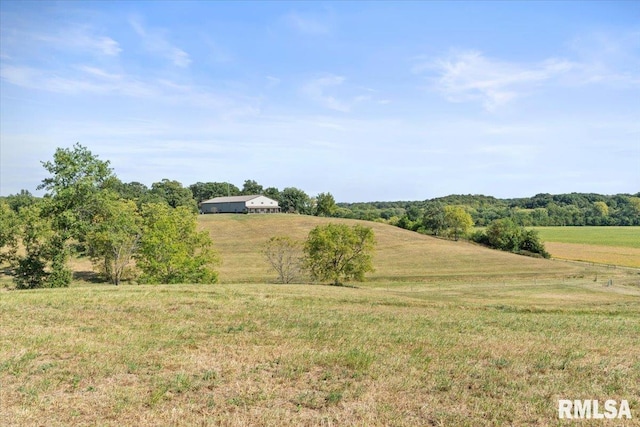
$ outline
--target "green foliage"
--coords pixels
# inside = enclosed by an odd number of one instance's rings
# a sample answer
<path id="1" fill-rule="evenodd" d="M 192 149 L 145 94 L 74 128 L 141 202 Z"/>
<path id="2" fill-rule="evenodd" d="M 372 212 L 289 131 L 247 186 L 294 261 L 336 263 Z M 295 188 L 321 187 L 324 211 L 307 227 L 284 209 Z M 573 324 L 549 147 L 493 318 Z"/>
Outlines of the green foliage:
<path id="1" fill-rule="evenodd" d="M 262 195 L 264 190 L 262 185 L 258 184 L 255 180 L 245 180 L 241 193 L 243 195 Z"/>
<path id="2" fill-rule="evenodd" d="M 124 279 L 134 276 L 134 271 L 130 264 L 137 250 L 142 233 L 142 218 L 134 201 L 117 198 L 114 193 L 105 193 L 100 214 L 88 234 L 87 239 L 90 256 L 95 268 L 108 280 L 116 286 Z"/>
<path id="3" fill-rule="evenodd" d="M 18 216 L 15 211 L 12 210 L 9 204 L 3 200 L 0 200 L 0 266 L 5 262 L 14 260 L 17 252 L 18 237 L 20 233 Z"/>
<path id="4" fill-rule="evenodd" d="M 218 263 L 218 258 L 212 247 L 211 239 L 206 232 L 198 232 L 196 228 L 197 216 L 188 207 L 182 206 L 173 209 L 163 204 L 150 204 L 144 206 L 142 214 L 144 226 L 142 236 L 140 240 L 140 248 L 136 256 L 137 266 L 142 270 L 141 281 L 145 283 L 216 283 L 218 274 L 211 268 Z"/>
<path id="5" fill-rule="evenodd" d="M 64 240 L 72 237 L 82 242 L 94 215 L 94 197 L 102 190 L 118 183 L 107 161 L 101 161 L 85 147 L 77 143 L 70 149 L 57 148 L 53 161 L 43 162 L 43 166 L 52 176 L 44 179 L 38 189 L 44 189 L 48 191 L 49 201 L 46 205 L 43 214 L 53 218 L 53 228 L 60 232 Z"/>
<path id="6" fill-rule="evenodd" d="M 40 205 L 35 205 L 21 210 L 21 226 L 19 231 L 24 249 L 24 255 L 14 257 L 14 281 L 18 289 L 30 289 L 46 287 L 67 287 L 71 281 L 71 272 L 65 265 L 68 254 L 62 237 L 52 227 L 52 223 L 48 218 L 43 216 Z"/>
<path id="7" fill-rule="evenodd" d="M 303 261 L 301 244 L 287 236 L 273 236 L 266 242 L 264 253 L 267 260 L 273 269 L 277 272 L 279 282 L 285 284 L 292 283 L 302 275 L 303 265 Z"/>
<path id="8" fill-rule="evenodd" d="M 324 217 L 330 217 L 335 215 L 337 207 L 334 197 L 331 193 L 320 193 L 316 198 L 316 203 L 314 211 L 314 215 Z"/>
<path id="9" fill-rule="evenodd" d="M 182 206 L 186 207 L 195 213 L 197 210 L 197 204 L 190 189 L 183 187 L 179 181 L 164 179 L 160 182 L 153 183 L 151 189 L 151 194 L 155 195 L 167 203 L 170 207 L 175 208 Z"/>
<path id="10" fill-rule="evenodd" d="M 481 195 L 453 195 L 424 201 L 402 202 L 339 203 L 339 217 L 372 220 L 381 218 L 388 219 L 394 216 L 400 218 L 405 214 L 410 221 L 402 221 L 400 225 L 407 225 L 416 230 L 415 221 L 411 220 L 411 208 L 424 209 L 425 214 L 431 217 L 433 213 L 426 214 L 432 206 L 464 206 L 471 216 L 476 226 L 486 226 L 496 219 L 511 218 L 520 226 L 573 226 L 596 225 L 616 225 L 621 226 L 640 225 L 640 195 L 619 194 L 611 196 L 587 193 L 556 194 L 541 194 L 528 198 L 502 199 Z M 434 234 L 439 234 L 444 231 L 437 223 L 431 224 L 423 218 L 424 229 Z"/>
<path id="11" fill-rule="evenodd" d="M 10 195 L 6 197 L 6 201 L 14 212 L 18 213 L 22 208 L 31 206 L 37 203 L 38 199 L 31 194 L 28 190 L 23 189 L 19 193 L 14 195 Z"/>
<path id="12" fill-rule="evenodd" d="M 446 228 L 449 235 L 453 237 L 456 241 L 461 237 L 466 235 L 473 225 L 473 221 L 471 215 L 461 206 L 444 206 L 444 219 Z"/>
<path id="13" fill-rule="evenodd" d="M 472 238 L 475 241 L 493 248 L 505 251 L 524 254 L 534 254 L 546 258 L 550 257 L 539 237 L 537 231 L 525 228 L 516 224 L 513 220 L 506 218 L 496 220 L 489 224 L 485 231 L 476 232 Z"/>
<path id="14" fill-rule="evenodd" d="M 240 189 L 236 186 L 227 182 L 209 182 L 205 183 L 199 182 L 189 186 L 195 200 L 199 203 L 216 197 L 231 196 L 236 196 L 241 194 Z"/>
<path id="15" fill-rule="evenodd" d="M 437 202 L 428 204 L 426 208 L 422 219 L 424 228 L 430 231 L 433 235 L 439 236 L 446 228 L 446 222 L 445 217 L 444 206 L 440 203 Z"/>
<path id="16" fill-rule="evenodd" d="M 311 201 L 308 195 L 302 190 L 292 187 L 287 187 L 280 194 L 280 202 L 281 212 L 288 213 L 311 214 Z"/>
<path id="17" fill-rule="evenodd" d="M 332 223 L 318 226 L 311 230 L 305 243 L 306 265 L 311 275 L 314 280 L 331 280 L 333 284 L 338 285 L 344 280 L 350 280 L 363 281 L 365 273 L 373 271 L 372 256 L 375 244 L 374 232 L 371 228 L 358 225 L 352 227 L 342 224 Z"/>

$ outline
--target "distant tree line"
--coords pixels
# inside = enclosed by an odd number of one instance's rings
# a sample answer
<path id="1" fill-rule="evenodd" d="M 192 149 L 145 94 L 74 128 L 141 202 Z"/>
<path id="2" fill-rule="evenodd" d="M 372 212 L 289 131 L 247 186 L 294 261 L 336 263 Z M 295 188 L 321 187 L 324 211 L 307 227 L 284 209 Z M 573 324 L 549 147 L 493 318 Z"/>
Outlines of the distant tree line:
<path id="1" fill-rule="evenodd" d="M 355 203 L 339 203 L 335 215 L 341 217 L 386 222 L 404 228 L 427 233 L 437 234 L 437 230 L 430 225 L 434 212 L 438 212 L 447 206 L 462 206 L 470 215 L 475 227 L 485 227 L 497 219 L 509 219 L 518 225 L 527 227 L 534 226 L 640 226 L 640 193 L 629 194 L 604 195 L 588 193 L 572 193 L 556 195 L 541 194 L 528 198 L 500 199 L 482 195 L 454 195 L 422 201 L 412 201 Z"/>

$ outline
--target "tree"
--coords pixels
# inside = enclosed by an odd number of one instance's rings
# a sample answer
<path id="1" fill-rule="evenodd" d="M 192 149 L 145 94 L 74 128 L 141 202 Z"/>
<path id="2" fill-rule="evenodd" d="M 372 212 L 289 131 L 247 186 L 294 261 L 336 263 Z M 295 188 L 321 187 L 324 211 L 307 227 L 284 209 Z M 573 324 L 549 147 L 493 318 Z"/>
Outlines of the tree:
<path id="1" fill-rule="evenodd" d="M 179 181 L 164 179 L 160 182 L 153 183 L 151 189 L 151 193 L 160 197 L 172 208 L 176 208 L 180 206 L 184 206 L 194 212 L 197 212 L 197 204 L 190 189 L 183 187 Z"/>
<path id="2" fill-rule="evenodd" d="M 316 197 L 315 216 L 330 217 L 336 213 L 337 207 L 335 200 L 331 193 L 321 193 Z"/>
<path id="3" fill-rule="evenodd" d="M 440 235 L 446 228 L 445 212 L 442 204 L 437 202 L 433 202 L 435 203 L 430 203 L 426 206 L 422 221 L 424 228 L 431 231 L 435 236 Z"/>
<path id="4" fill-rule="evenodd" d="M 189 188 L 193 194 L 193 198 L 199 203 L 205 200 L 208 200 L 216 197 L 231 196 L 236 196 L 241 194 L 240 189 L 236 186 L 227 182 L 209 182 L 205 183 L 199 182 L 198 183 L 190 185 Z"/>
<path id="5" fill-rule="evenodd" d="M 112 283 L 117 286 L 126 275 L 133 271 L 130 265 L 137 250 L 142 234 L 142 219 L 134 201 L 121 199 L 106 194 L 100 216 L 90 231 L 87 238 L 90 257 L 96 269 Z"/>
<path id="6" fill-rule="evenodd" d="M 480 231 L 474 234 L 473 239 L 475 242 L 483 244 L 496 249 L 522 254 L 535 254 L 549 259 L 550 254 L 546 251 L 544 245 L 540 240 L 537 231 L 532 229 L 528 230 L 523 227 L 518 225 L 511 218 L 505 218 L 492 221 L 484 231 Z"/>
<path id="7" fill-rule="evenodd" d="M 318 226 L 311 230 L 305 244 L 306 265 L 311 275 L 314 280 L 331 280 L 334 285 L 340 285 L 343 280 L 351 280 L 362 281 L 366 272 L 373 271 L 372 256 L 375 244 L 374 231 L 369 227 L 358 225 L 352 227 L 342 224 L 331 223 Z"/>
<path id="8" fill-rule="evenodd" d="M 243 194 L 241 195 L 261 195 L 263 192 L 263 186 L 258 184 L 255 180 L 245 180 L 244 183 L 241 193 Z"/>
<path id="9" fill-rule="evenodd" d="M 21 243 L 24 249 L 24 255 L 14 257 L 14 281 L 19 289 L 30 289 L 46 287 L 67 287 L 71 280 L 71 271 L 66 268 L 65 264 L 67 253 L 61 236 L 53 229 L 51 220 L 42 214 L 42 206 L 36 205 L 21 210 L 21 227 L 20 231 Z"/>
<path id="10" fill-rule="evenodd" d="M 519 226 L 512 220 L 508 218 L 494 220 L 487 228 L 485 232 L 487 237 L 487 242 L 489 246 L 502 250 L 515 252 L 519 250 L 522 240 L 522 232 L 523 228 Z"/>
<path id="11" fill-rule="evenodd" d="M 285 284 L 291 283 L 301 276 L 303 268 L 303 261 L 301 244 L 287 236 L 274 236 L 269 239 L 265 247 L 264 254 L 272 268 L 277 272 L 279 282 Z"/>
<path id="12" fill-rule="evenodd" d="M 461 206 L 444 206 L 444 215 L 445 223 L 450 235 L 452 235 L 456 241 L 462 236 L 468 233 L 473 225 L 473 221 L 471 215 Z"/>
<path id="13" fill-rule="evenodd" d="M 114 185 L 117 181 L 107 161 L 101 161 L 85 147 L 76 142 L 72 149 L 64 149 L 58 148 L 54 154 L 54 161 L 42 162 L 43 166 L 52 176 L 44 179 L 38 189 L 46 189 L 50 197 L 43 214 L 53 219 L 53 228 L 60 233 L 63 243 L 68 239 L 73 237 L 82 242 L 95 213 L 93 209 L 95 207 L 94 198 L 100 191 Z"/>
<path id="14" fill-rule="evenodd" d="M 280 205 L 282 212 L 290 213 L 309 214 L 311 206 L 311 201 L 308 195 L 302 190 L 292 187 L 287 187 L 280 194 Z"/>
<path id="15" fill-rule="evenodd" d="M 37 203 L 38 199 L 31 194 L 28 190 L 23 189 L 18 194 L 6 196 L 6 201 L 14 212 L 18 213 L 21 208 L 31 206 Z"/>
<path id="16" fill-rule="evenodd" d="M 20 233 L 18 216 L 15 211 L 11 208 L 9 204 L 2 200 L 0 200 L 0 266 L 5 262 L 12 262 L 15 258 L 17 254 L 18 242 L 18 238 Z"/>
<path id="17" fill-rule="evenodd" d="M 281 201 L 281 197 L 280 192 L 276 187 L 269 187 L 264 190 L 263 195 L 279 202 Z"/>
<path id="18" fill-rule="evenodd" d="M 136 256 L 137 266 L 143 271 L 140 280 L 144 283 L 216 283 L 218 274 L 212 269 L 218 262 L 218 256 L 212 248 L 212 242 L 207 232 L 200 232 L 196 231 L 197 221 L 197 214 L 193 213 L 188 207 L 180 206 L 174 209 L 164 204 L 148 204 L 143 207 L 143 232 L 140 242 L 140 247 Z"/>

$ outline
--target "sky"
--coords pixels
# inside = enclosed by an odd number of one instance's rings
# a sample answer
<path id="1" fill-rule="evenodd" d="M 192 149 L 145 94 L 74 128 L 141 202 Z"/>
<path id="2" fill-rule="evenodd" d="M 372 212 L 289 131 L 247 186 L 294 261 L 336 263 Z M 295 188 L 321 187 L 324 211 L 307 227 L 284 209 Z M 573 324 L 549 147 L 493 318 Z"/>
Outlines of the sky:
<path id="1" fill-rule="evenodd" d="M 312 196 L 329 191 L 338 202 L 422 200 L 454 194 L 481 194 L 504 198 L 575 192 L 610 194 L 640 192 L 640 1 L 543 2 L 440 2 L 432 1 L 356 2 L 90 1 L 0 1 L 0 197 L 25 189 L 42 196 L 36 188 L 48 175 L 41 162 L 51 160 L 56 149 L 81 144 L 110 165 L 122 182 L 138 181 L 148 186 L 165 178 L 189 185 L 198 182 L 230 182 L 240 187 L 249 178 L 266 187 L 298 187 Z"/>

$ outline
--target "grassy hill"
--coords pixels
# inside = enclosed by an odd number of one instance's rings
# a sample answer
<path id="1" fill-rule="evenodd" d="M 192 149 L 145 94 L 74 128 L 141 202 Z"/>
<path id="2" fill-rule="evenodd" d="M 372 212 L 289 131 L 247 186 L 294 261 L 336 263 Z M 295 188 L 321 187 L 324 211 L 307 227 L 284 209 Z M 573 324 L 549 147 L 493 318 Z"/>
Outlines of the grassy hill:
<path id="1" fill-rule="evenodd" d="M 468 243 L 440 240 L 382 224 L 365 223 L 374 228 L 379 243 L 375 263 L 378 270 L 358 289 L 344 287 L 264 284 L 274 280 L 259 251 L 271 235 L 288 235 L 302 240 L 314 225 L 340 220 L 288 215 L 246 216 L 201 215 L 200 228 L 210 231 L 224 260 L 220 285 L 113 285 L 76 282 L 72 288 L 23 291 L 0 290 L 0 425 L 192 426 L 321 425 L 413 426 L 418 425 L 558 425 L 558 399 L 628 399 L 634 419 L 620 421 L 626 425 L 640 425 L 640 278 L 637 271 L 577 266 L 561 261 L 534 259 L 486 249 Z M 614 286 L 606 286 L 609 277 L 614 277 Z"/>
<path id="2" fill-rule="evenodd" d="M 388 286 L 389 282 L 416 283 L 447 281 L 498 281 L 571 276 L 584 273 L 584 269 L 561 262 L 525 257 L 485 248 L 471 243 L 460 241 L 456 242 L 423 235 L 386 224 L 345 219 L 325 218 L 297 215 L 201 215 L 199 219 L 199 227 L 209 232 L 224 262 L 219 269 L 222 283 L 253 282 L 257 283 L 272 282 L 276 279 L 275 273 L 271 271 L 261 251 L 269 237 L 280 235 L 285 235 L 304 242 L 309 231 L 315 226 L 329 222 L 340 222 L 350 224 L 359 223 L 373 228 L 378 243 L 374 260 L 375 272 L 368 275 L 369 286 L 383 283 Z"/>

